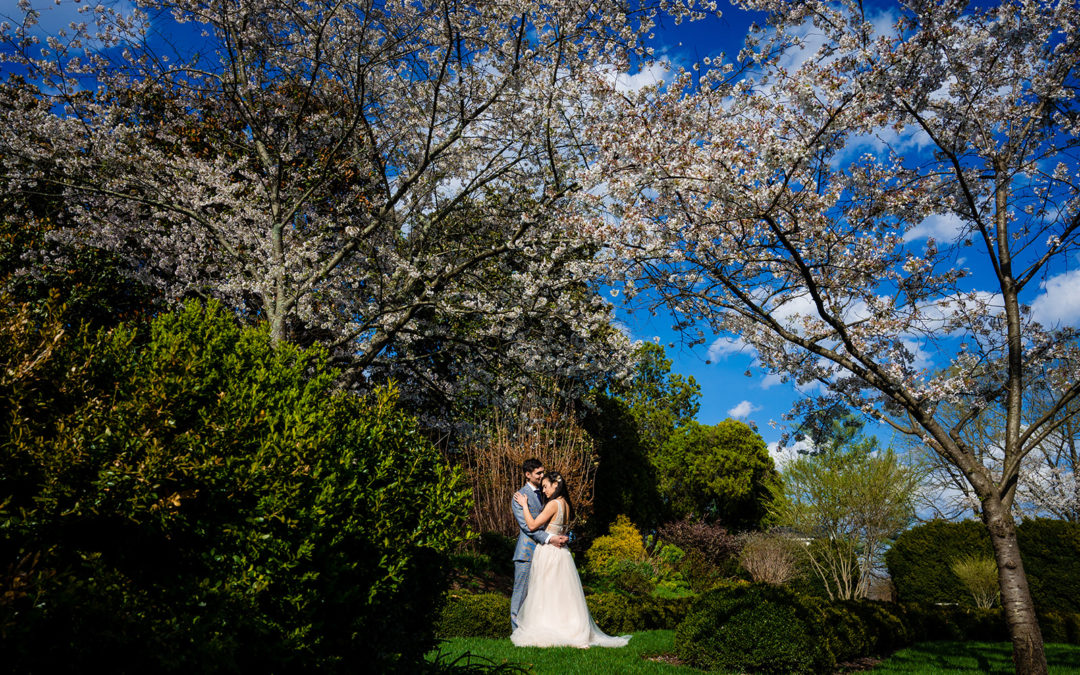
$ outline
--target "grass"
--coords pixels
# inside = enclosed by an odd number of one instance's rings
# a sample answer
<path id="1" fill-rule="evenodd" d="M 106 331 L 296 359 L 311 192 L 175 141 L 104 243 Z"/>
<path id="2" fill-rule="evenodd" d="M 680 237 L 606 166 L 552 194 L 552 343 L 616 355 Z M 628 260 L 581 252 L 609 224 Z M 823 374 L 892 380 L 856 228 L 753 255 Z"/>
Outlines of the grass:
<path id="1" fill-rule="evenodd" d="M 518 648 L 507 639 L 457 638 L 444 641 L 439 649 L 449 661 L 467 652 L 497 663 L 508 662 L 522 664 L 531 673 L 538 675 L 563 675 L 569 673 L 587 673 L 591 675 L 614 675 L 624 673 L 645 674 L 702 673 L 695 669 L 649 660 L 645 657 L 673 653 L 674 631 L 646 631 L 635 633 L 626 648 L 593 648 L 587 649 L 565 648 Z"/>
<path id="2" fill-rule="evenodd" d="M 507 639 L 459 638 L 444 641 L 439 650 L 446 662 L 468 653 L 482 658 L 475 662 L 516 663 L 533 675 L 585 673 L 589 675 L 695 673 L 703 672 L 692 668 L 651 660 L 647 657 L 674 653 L 674 631 L 645 631 L 635 633 L 627 647 L 618 649 L 595 648 L 584 650 L 569 648 L 517 648 Z M 897 652 L 869 672 L 875 675 L 919 674 L 932 675 L 1013 673 L 1009 643 L 955 642 L 921 643 Z M 1046 646 L 1050 675 L 1080 675 L 1080 645 L 1051 644 Z M 463 658 L 458 664 L 464 665 L 467 659 Z"/>
<path id="3" fill-rule="evenodd" d="M 871 671 L 876 675 L 886 675 L 922 673 L 928 674 L 997 673 L 1005 674 L 1014 672 L 1011 656 L 1011 645 L 1006 643 L 962 642 L 928 642 L 898 651 Z M 1080 645 L 1050 644 L 1045 647 L 1050 675 L 1080 674 Z"/>

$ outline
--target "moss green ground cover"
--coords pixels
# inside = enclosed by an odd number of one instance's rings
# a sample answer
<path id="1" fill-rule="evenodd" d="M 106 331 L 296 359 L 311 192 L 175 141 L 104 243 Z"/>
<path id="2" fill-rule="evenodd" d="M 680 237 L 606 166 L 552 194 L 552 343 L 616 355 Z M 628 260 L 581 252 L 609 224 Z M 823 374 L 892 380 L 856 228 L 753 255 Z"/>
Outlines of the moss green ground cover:
<path id="1" fill-rule="evenodd" d="M 479 658 L 474 663 L 517 663 L 524 667 L 525 671 L 537 675 L 576 673 L 599 675 L 626 673 L 657 674 L 702 672 L 694 669 L 647 658 L 674 654 L 674 631 L 646 631 L 635 633 L 628 646 L 622 649 L 517 648 L 507 639 L 457 638 L 442 642 L 440 649 L 444 662 L 469 653 Z M 871 671 L 876 675 L 1012 673 L 1010 645 L 1006 643 L 939 642 L 921 644 L 899 651 Z M 1050 675 L 1080 675 L 1080 646 L 1053 644 L 1046 647 Z"/>

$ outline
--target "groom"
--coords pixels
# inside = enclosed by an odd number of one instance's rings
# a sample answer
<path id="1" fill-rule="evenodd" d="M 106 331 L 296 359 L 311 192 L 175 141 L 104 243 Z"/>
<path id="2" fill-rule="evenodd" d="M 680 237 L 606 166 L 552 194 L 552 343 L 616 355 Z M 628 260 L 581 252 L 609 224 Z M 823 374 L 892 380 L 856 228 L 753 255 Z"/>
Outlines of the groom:
<path id="1" fill-rule="evenodd" d="M 522 603 L 526 596 L 533 550 L 537 544 L 551 544 L 557 546 L 564 546 L 569 538 L 564 535 L 552 535 L 541 529 L 531 533 L 525 521 L 522 507 L 511 498 L 511 508 L 519 528 L 519 533 L 513 559 L 515 570 L 514 585 L 510 608 L 512 628 L 517 629 L 517 616 Z M 519 491 L 526 496 L 530 513 L 534 518 L 538 516 L 542 509 L 544 501 L 541 485 L 545 470 L 541 462 L 536 459 L 527 459 L 522 465 L 526 483 Z"/>

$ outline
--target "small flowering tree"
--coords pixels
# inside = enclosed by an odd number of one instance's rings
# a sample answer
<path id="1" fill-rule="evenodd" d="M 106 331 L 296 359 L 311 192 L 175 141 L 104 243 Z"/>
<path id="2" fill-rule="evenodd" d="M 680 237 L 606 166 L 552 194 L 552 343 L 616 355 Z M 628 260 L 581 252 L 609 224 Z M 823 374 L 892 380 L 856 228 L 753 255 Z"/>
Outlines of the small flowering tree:
<path id="1" fill-rule="evenodd" d="M 970 10 L 963 2 L 910 1 L 894 17 L 870 16 L 861 2 L 753 0 L 742 4 L 771 12 L 768 29 L 751 35 L 737 74 L 724 62 L 701 73 L 685 72 L 664 91 L 643 92 L 611 111 L 611 122 L 591 128 L 602 156 L 594 167 L 609 189 L 596 199 L 611 205 L 609 218 L 590 224 L 622 264 L 618 278 L 629 295 L 641 287 L 664 300 L 692 341 L 704 341 L 706 329 L 729 334 L 753 347 L 762 366 L 802 385 L 820 384 L 825 391 L 906 434 L 919 437 L 961 474 L 980 500 L 980 512 L 992 540 L 1017 672 L 1046 673 L 1045 655 L 1011 516 L 1023 459 L 1066 424 L 1080 390 L 1077 332 L 1040 308 L 1040 292 L 1064 281 L 1080 248 L 1080 186 L 1077 69 L 1080 58 L 1080 10 L 1075 3 L 1016 0 Z M 991 461 L 965 442 L 962 430 L 987 407 L 1003 410 L 1002 453 Z M 1043 414 L 1025 424 L 1022 415 L 1030 379 L 1043 380 L 1053 397 Z M 948 422 L 937 411 L 943 404 L 962 411 Z M 942 359 L 952 370 L 930 372 L 931 359 Z"/>

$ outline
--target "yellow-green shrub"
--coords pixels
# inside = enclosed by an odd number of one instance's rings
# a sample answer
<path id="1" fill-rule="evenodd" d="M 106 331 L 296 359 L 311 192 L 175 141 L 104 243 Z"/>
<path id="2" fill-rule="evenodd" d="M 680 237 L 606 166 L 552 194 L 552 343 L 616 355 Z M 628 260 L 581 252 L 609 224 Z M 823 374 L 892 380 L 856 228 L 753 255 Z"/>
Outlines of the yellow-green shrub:
<path id="1" fill-rule="evenodd" d="M 641 561 L 647 558 L 642 536 L 635 525 L 624 515 L 619 515 L 610 528 L 608 535 L 598 537 L 586 553 L 586 569 L 595 575 L 609 575 L 622 561 Z"/>

